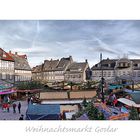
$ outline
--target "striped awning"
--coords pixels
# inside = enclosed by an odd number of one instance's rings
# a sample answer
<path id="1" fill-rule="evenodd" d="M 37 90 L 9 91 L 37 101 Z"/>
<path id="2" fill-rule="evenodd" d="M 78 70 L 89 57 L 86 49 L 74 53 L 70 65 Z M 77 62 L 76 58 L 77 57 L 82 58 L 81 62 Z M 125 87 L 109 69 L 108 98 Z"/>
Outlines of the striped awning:
<path id="1" fill-rule="evenodd" d="M 0 95 L 12 94 L 16 92 L 15 90 L 7 90 L 3 91 L 0 91 Z"/>

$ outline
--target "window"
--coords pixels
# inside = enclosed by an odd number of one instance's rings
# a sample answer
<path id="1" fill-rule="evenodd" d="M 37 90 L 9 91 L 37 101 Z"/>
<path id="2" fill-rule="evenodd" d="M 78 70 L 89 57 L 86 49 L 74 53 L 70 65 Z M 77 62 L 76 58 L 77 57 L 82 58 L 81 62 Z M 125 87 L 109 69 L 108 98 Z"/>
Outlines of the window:
<path id="1" fill-rule="evenodd" d="M 139 70 L 137 74 L 138 76 L 139 78 L 140 76 L 140 72 Z"/>
<path id="2" fill-rule="evenodd" d="M 103 74 L 104 77 L 106 77 L 106 71 L 104 71 Z"/>
<path id="3" fill-rule="evenodd" d="M 119 66 L 122 67 L 123 67 L 123 63 L 120 63 Z"/>
<path id="4" fill-rule="evenodd" d="M 109 70 L 108 75 L 108 77 L 111 77 L 111 72 Z"/>
<path id="5" fill-rule="evenodd" d="M 134 77 L 136 77 L 136 72 L 133 73 Z"/>
<path id="6" fill-rule="evenodd" d="M 138 64 L 134 64 L 135 67 L 138 67 Z"/>
<path id="7" fill-rule="evenodd" d="M 2 73 L 2 79 L 6 79 L 6 74 L 4 73 Z"/>

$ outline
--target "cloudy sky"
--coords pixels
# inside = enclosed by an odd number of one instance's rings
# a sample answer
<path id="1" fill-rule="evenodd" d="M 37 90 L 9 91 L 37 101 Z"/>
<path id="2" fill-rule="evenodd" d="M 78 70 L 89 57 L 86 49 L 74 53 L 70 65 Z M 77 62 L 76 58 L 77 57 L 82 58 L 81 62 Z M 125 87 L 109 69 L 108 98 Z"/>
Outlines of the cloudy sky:
<path id="1" fill-rule="evenodd" d="M 7 51 L 11 50 L 14 52 L 19 52 L 23 54 L 27 54 L 28 56 L 29 63 L 33 66 L 40 64 L 46 59 L 57 59 L 62 57 L 66 57 L 72 54 L 74 61 L 85 61 L 86 58 L 91 66 L 99 61 L 99 55 L 102 51 L 103 55 L 103 58 L 116 58 L 121 57 L 125 54 L 130 58 L 140 58 L 140 21 L 108 20 L 104 20 L 100 21 L 96 20 L 74 20 L 76 21 L 68 20 L 67 21 L 63 20 L 59 21 L 43 20 L 35 21 L 37 20 L 16 20 L 10 21 L 6 20 L 6 21 L 0 20 L 0 47 Z"/>

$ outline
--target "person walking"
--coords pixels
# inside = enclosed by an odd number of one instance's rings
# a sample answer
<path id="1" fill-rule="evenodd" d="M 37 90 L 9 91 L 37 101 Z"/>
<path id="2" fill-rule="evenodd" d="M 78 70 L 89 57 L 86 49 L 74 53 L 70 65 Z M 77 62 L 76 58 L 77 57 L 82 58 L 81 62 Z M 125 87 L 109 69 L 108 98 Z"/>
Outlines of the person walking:
<path id="1" fill-rule="evenodd" d="M 20 120 L 24 120 L 24 115 L 22 114 L 19 119 Z"/>
<path id="2" fill-rule="evenodd" d="M 10 104 L 8 102 L 7 107 L 7 112 L 10 112 Z"/>
<path id="3" fill-rule="evenodd" d="M 16 106 L 17 106 L 14 102 L 13 104 L 13 113 L 16 113 Z"/>
<path id="4" fill-rule="evenodd" d="M 19 102 L 18 107 L 19 115 L 21 112 L 21 103 Z"/>
<path id="5" fill-rule="evenodd" d="M 30 98 L 31 104 L 33 104 L 33 97 Z"/>
<path id="6" fill-rule="evenodd" d="M 29 106 L 30 101 L 30 97 L 28 97 L 27 102 Z"/>
<path id="7" fill-rule="evenodd" d="M 8 96 L 7 98 L 7 102 L 9 105 L 10 101 L 10 98 Z"/>

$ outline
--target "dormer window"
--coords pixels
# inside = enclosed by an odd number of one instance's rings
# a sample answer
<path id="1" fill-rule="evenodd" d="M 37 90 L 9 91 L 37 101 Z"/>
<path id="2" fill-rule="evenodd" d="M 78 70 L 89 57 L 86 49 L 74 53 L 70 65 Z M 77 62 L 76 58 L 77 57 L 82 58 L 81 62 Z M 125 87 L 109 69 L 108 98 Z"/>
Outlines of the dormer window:
<path id="1" fill-rule="evenodd" d="M 3 53 L 3 57 L 6 57 L 6 55 L 7 54 Z"/>
<path id="2" fill-rule="evenodd" d="M 123 63 L 123 67 L 126 67 L 127 65 L 127 63 Z"/>
<path id="3" fill-rule="evenodd" d="M 135 67 L 138 67 L 138 64 L 134 64 Z"/>

